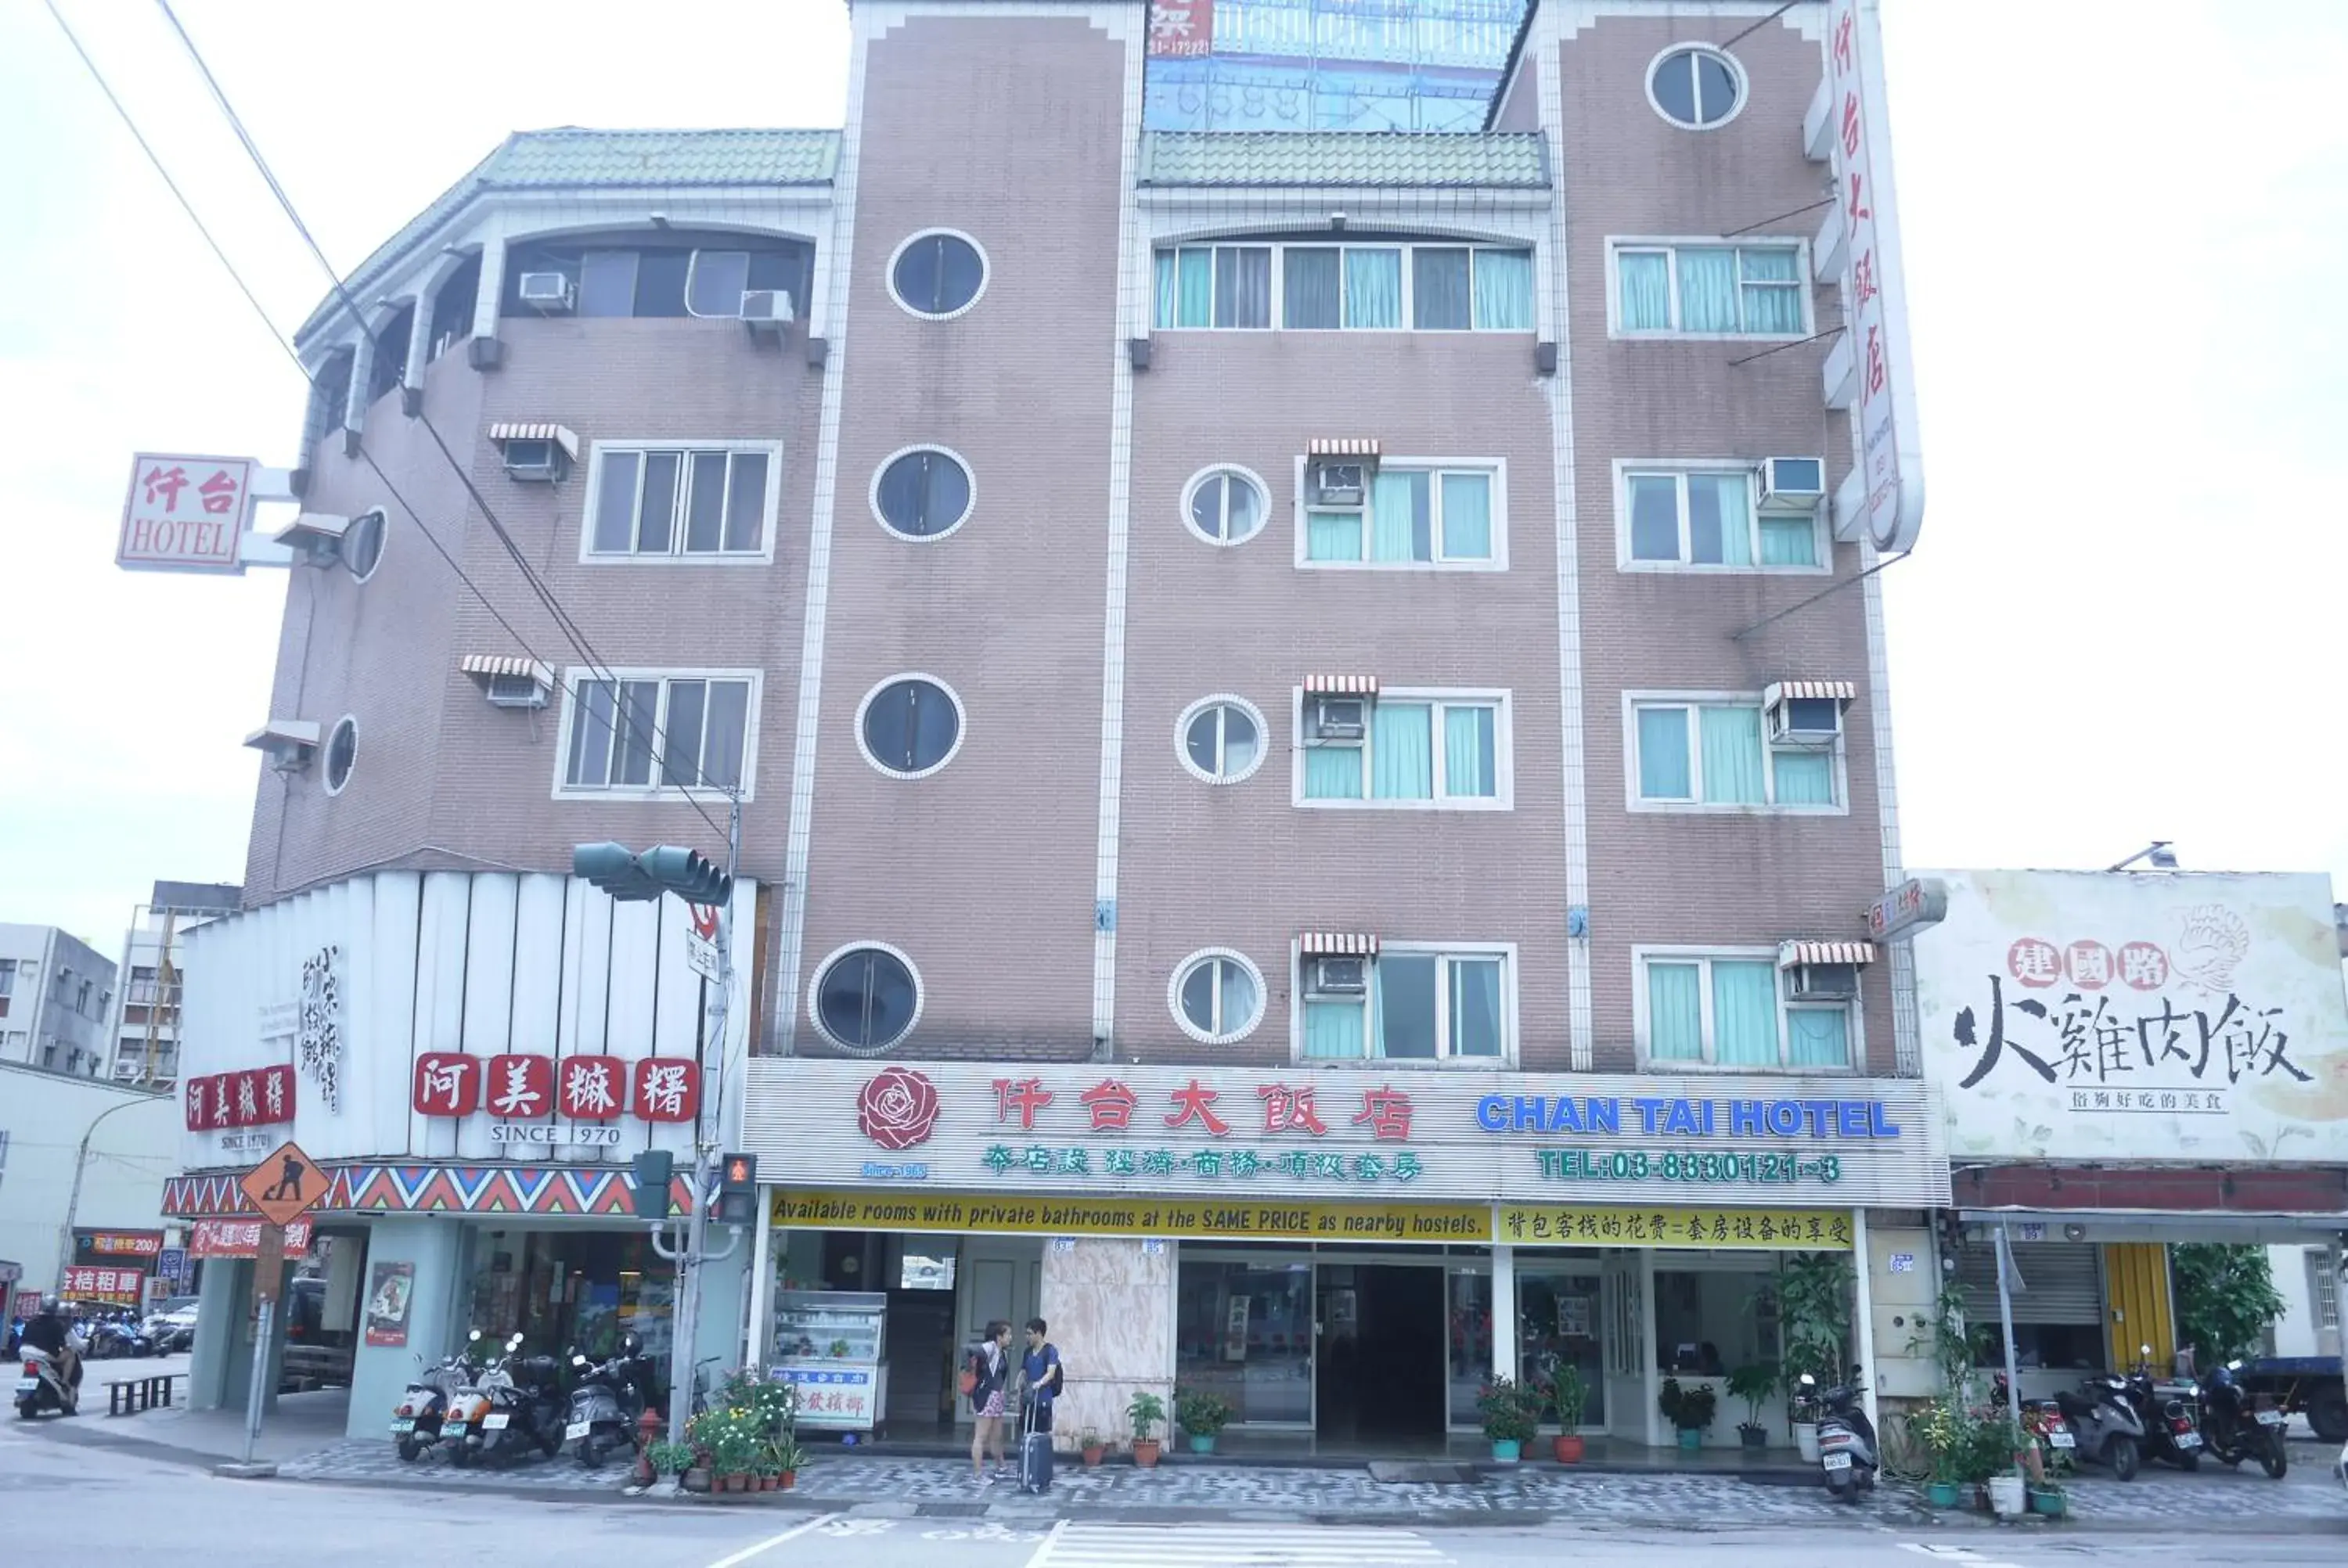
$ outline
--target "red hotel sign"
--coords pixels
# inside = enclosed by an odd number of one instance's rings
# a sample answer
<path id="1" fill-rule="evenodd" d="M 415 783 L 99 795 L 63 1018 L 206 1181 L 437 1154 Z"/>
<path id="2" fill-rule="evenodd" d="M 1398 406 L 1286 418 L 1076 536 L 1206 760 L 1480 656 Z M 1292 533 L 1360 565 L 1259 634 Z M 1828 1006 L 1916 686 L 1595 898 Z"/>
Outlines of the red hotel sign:
<path id="1" fill-rule="evenodd" d="M 120 526 L 116 561 L 122 569 L 241 575 L 243 568 L 240 551 L 252 507 L 252 487 L 259 466 L 252 458 L 140 454 L 135 456 Z"/>

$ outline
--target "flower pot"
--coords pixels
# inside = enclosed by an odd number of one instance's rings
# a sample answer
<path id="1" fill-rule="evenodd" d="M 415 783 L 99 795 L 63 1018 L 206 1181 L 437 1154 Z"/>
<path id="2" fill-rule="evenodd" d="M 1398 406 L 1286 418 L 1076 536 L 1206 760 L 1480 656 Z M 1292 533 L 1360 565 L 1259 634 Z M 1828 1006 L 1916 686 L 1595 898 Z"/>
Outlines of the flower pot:
<path id="1" fill-rule="evenodd" d="M 2065 1513 L 2066 1495 L 2059 1491 L 2049 1488 L 2029 1488 L 2027 1493 L 2029 1511 L 2048 1517 L 2061 1517 Z"/>
<path id="2" fill-rule="evenodd" d="M 1742 1448 L 1750 1450 L 1759 1450 L 1766 1448 L 1767 1429 L 1757 1426 L 1740 1424 L 1738 1430 Z"/>
<path id="3" fill-rule="evenodd" d="M 1552 1440 L 1555 1460 L 1561 1464 L 1571 1464 L 1580 1462 L 1585 1455 L 1585 1440 L 1579 1433 L 1563 1433 L 1555 1436 Z"/>
<path id="4" fill-rule="evenodd" d="M 784 1471 L 777 1479 L 779 1490 L 790 1490 L 794 1488 L 796 1480 L 796 1471 Z"/>
<path id="5" fill-rule="evenodd" d="M 2021 1477 L 2008 1474 L 1992 1478 L 1988 1482 L 1993 1513 L 2000 1518 L 2013 1518 L 2023 1514 L 2026 1508 L 2024 1484 Z"/>
<path id="6" fill-rule="evenodd" d="M 1214 1450 L 1217 1434 L 1192 1432 L 1188 1435 L 1189 1450 L 1195 1454 L 1211 1454 Z"/>
<path id="7" fill-rule="evenodd" d="M 1962 1492 L 1960 1485 L 1956 1482 L 1934 1481 L 1927 1486 L 1927 1495 L 1930 1505 L 1941 1509 L 1954 1509 L 1960 1505 Z"/>
<path id="8" fill-rule="evenodd" d="M 747 1472 L 736 1472 L 726 1477 L 726 1490 L 736 1494 L 748 1491 L 751 1478 Z"/>
<path id="9" fill-rule="evenodd" d="M 1105 1445 L 1095 1444 L 1086 1447 L 1082 1451 L 1083 1463 L 1087 1468 L 1097 1468 L 1103 1461 L 1105 1455 Z"/>
<path id="10" fill-rule="evenodd" d="M 1803 1462 L 1814 1464 L 1820 1460 L 1817 1422 L 1795 1422 L 1793 1428 L 1798 1451 Z"/>
<path id="11" fill-rule="evenodd" d="M 1703 1430 L 1691 1428 L 1679 1430 L 1677 1433 L 1678 1446 L 1684 1450 L 1693 1451 L 1700 1449 L 1703 1441 Z"/>
<path id="12" fill-rule="evenodd" d="M 682 1489 L 689 1492 L 706 1493 L 712 1490 L 712 1472 L 705 1467 L 695 1466 L 686 1470 L 681 1474 L 680 1482 Z"/>
<path id="13" fill-rule="evenodd" d="M 1519 1461 L 1521 1453 L 1521 1443 L 1519 1440 L 1492 1439 L 1490 1443 L 1493 1460 L 1498 1463 L 1513 1464 Z"/>
<path id="14" fill-rule="evenodd" d="M 1146 1470 L 1156 1468 L 1160 1453 L 1160 1443 L 1156 1440 L 1136 1440 L 1133 1445 L 1133 1458 L 1138 1468 Z"/>

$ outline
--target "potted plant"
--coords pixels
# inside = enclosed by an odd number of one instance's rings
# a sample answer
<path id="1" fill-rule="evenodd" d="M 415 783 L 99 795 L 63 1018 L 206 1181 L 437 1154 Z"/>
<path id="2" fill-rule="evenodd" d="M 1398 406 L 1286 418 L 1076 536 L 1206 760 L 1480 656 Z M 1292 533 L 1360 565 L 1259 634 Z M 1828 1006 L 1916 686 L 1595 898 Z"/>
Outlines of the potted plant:
<path id="1" fill-rule="evenodd" d="M 1761 1450 L 1766 1446 L 1767 1430 L 1760 1421 L 1762 1406 L 1779 1389 L 1781 1371 L 1774 1363 L 1753 1363 L 1735 1369 L 1726 1382 L 1729 1395 L 1746 1403 L 1747 1419 L 1737 1425 L 1742 1446 L 1748 1450 Z"/>
<path id="2" fill-rule="evenodd" d="M 777 1490 L 791 1490 L 795 1485 L 797 1473 L 806 1465 L 806 1455 L 794 1435 L 787 1434 L 769 1443 L 769 1455 L 777 1480 Z"/>
<path id="3" fill-rule="evenodd" d="M 1079 1438 L 1079 1446 L 1086 1468 L 1097 1468 L 1104 1460 L 1106 1447 L 1103 1438 L 1097 1429 L 1089 1427 L 1083 1429 Z"/>
<path id="4" fill-rule="evenodd" d="M 1845 1346 L 1849 1333 L 1853 1266 L 1845 1255 L 1820 1253 L 1795 1255 L 1784 1260 L 1775 1284 L 1785 1345 L 1784 1363 L 1787 1387 L 1796 1394 L 1789 1409 L 1798 1449 L 1805 1462 L 1818 1463 L 1817 1408 L 1815 1399 L 1800 1391 L 1799 1378 L 1807 1372 L 1823 1388 L 1841 1382 Z"/>
<path id="5" fill-rule="evenodd" d="M 1967 1455 L 1973 1440 L 1969 1412 L 1952 1399 L 1941 1399 L 1929 1404 L 1912 1421 L 1912 1430 L 1931 1460 L 1927 1491 L 1928 1501 L 1932 1507 L 1945 1509 L 1960 1506 Z"/>
<path id="6" fill-rule="evenodd" d="M 1523 1443 L 1537 1435 L 1539 1406 L 1535 1396 L 1522 1385 L 1505 1376 L 1496 1376 L 1478 1391 L 1477 1404 L 1495 1463 L 1514 1463 L 1519 1461 Z"/>
<path id="7" fill-rule="evenodd" d="M 1175 1405 L 1179 1424 L 1188 1435 L 1189 1450 L 1195 1453 L 1212 1453 L 1217 1435 L 1233 1413 L 1231 1404 L 1219 1395 L 1200 1390 L 1177 1389 Z"/>
<path id="8" fill-rule="evenodd" d="M 1584 1457 L 1585 1444 L 1579 1430 L 1587 1400 L 1587 1389 L 1579 1365 L 1571 1362 L 1559 1361 L 1545 1386 L 1548 1401 L 1554 1406 L 1560 1430 L 1553 1439 L 1553 1454 L 1560 1464 L 1577 1463 Z"/>
<path id="9" fill-rule="evenodd" d="M 1153 1433 L 1167 1415 L 1164 1401 L 1151 1391 L 1140 1390 L 1132 1395 L 1127 1413 L 1133 1428 L 1133 1453 L 1136 1465 L 1142 1469 L 1154 1469 L 1159 1457 L 1160 1446 Z"/>
<path id="10" fill-rule="evenodd" d="M 2047 1481 L 2041 1483 L 2029 1483 L 2025 1489 L 2029 1512 L 2049 1517 L 2062 1517 L 2066 1510 L 2066 1494 L 2058 1481 Z"/>
<path id="11" fill-rule="evenodd" d="M 1684 1450 L 1695 1450 L 1701 1447 L 1704 1430 L 1711 1425 L 1715 1412 L 1718 1394 L 1705 1382 L 1684 1388 L 1676 1378 L 1665 1378 L 1659 1396 L 1658 1408 L 1676 1430 L 1679 1445 Z"/>
<path id="12" fill-rule="evenodd" d="M 681 1479 L 695 1462 L 695 1451 L 690 1444 L 661 1440 L 651 1443 L 644 1451 L 645 1459 L 656 1475 L 675 1475 Z"/>

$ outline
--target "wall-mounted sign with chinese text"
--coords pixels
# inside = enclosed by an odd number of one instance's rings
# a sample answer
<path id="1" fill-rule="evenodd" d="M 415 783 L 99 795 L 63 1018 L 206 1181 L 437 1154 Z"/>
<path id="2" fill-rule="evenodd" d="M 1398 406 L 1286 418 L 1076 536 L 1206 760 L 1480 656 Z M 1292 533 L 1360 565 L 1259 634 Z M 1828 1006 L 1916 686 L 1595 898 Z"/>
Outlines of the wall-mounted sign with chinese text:
<path id="1" fill-rule="evenodd" d="M 1767 1248 L 1788 1250 L 1850 1250 L 1854 1245 L 1853 1219 L 1848 1210 L 1785 1210 L 1727 1208 L 1622 1209 L 1549 1205 L 1503 1204 L 1498 1211 L 1499 1240 L 1514 1245 L 1566 1245 L 1615 1247 Z"/>
<path id="2" fill-rule="evenodd" d="M 263 1220 L 201 1218 L 193 1222 L 188 1251 L 191 1256 L 199 1258 L 257 1256 Z M 309 1247 L 313 1228 L 311 1220 L 298 1219 L 283 1226 L 283 1255 L 290 1258 L 305 1255 Z"/>
<path id="3" fill-rule="evenodd" d="M 1359 1070 L 1150 1068 L 1117 1065 L 870 1064 L 752 1059 L 743 1146 L 758 1156 L 761 1178 L 798 1189 L 902 1186 L 1035 1194 L 1174 1196 L 1242 1204 L 1420 1203 L 1432 1200 L 1939 1206 L 1950 1197 L 1939 1112 L 1922 1082 L 1827 1077 L 1647 1077 Z"/>
<path id="4" fill-rule="evenodd" d="M 1197 57 L 1210 54 L 1213 41 L 1213 0 L 1156 0 L 1149 11 L 1148 55 L 1159 57 Z"/>
<path id="5" fill-rule="evenodd" d="M 164 1233 L 160 1230 L 98 1230 L 75 1233 L 73 1260 L 76 1265 L 155 1266 L 164 1249 Z"/>
<path id="6" fill-rule="evenodd" d="M 619 1146 L 623 1139 L 617 1121 L 625 1112 L 644 1122 L 691 1122 L 699 1112 L 701 1071 L 692 1059 L 649 1057 L 632 1061 L 607 1055 L 554 1056 L 517 1052 L 483 1056 L 457 1051 L 427 1051 L 414 1059 L 411 1109 L 427 1118 L 457 1120 L 483 1114 L 491 1120 L 491 1143 L 504 1146 Z"/>
<path id="7" fill-rule="evenodd" d="M 289 1124 L 295 1117 L 296 1086 L 294 1070 L 290 1064 L 193 1077 L 182 1081 L 184 1125 L 191 1133 L 218 1134 L 218 1146 L 225 1153 L 263 1153 L 278 1141 L 275 1134 L 252 1130 Z"/>
<path id="8" fill-rule="evenodd" d="M 1950 887 L 1947 919 L 1915 940 L 1917 997 L 1925 1071 L 1942 1091 L 1952 1157 L 2333 1162 L 2348 1157 L 2348 1017 L 2329 877 L 2321 876 L 1978 871 L 1939 874 Z"/>
<path id="9" fill-rule="evenodd" d="M 68 1302 L 102 1302 L 135 1306 L 142 1300 L 145 1271 L 134 1266 L 73 1266 L 65 1269 L 58 1293 Z"/>
<path id="10" fill-rule="evenodd" d="M 118 566 L 127 569 L 240 575 L 242 571 L 242 541 L 250 518 L 257 464 L 252 458 L 140 454 L 135 456 L 118 541 Z"/>

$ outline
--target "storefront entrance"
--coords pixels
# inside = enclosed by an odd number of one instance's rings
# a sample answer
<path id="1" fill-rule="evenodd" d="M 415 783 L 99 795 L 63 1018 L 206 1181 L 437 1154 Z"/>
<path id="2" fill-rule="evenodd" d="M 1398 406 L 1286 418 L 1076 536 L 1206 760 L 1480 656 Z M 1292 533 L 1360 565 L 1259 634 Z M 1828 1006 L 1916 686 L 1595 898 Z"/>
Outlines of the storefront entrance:
<path id="1" fill-rule="evenodd" d="M 1316 1436 L 1331 1440 L 1380 1442 L 1441 1436 L 1445 1429 L 1447 1350 L 1444 1341 L 1444 1273 L 1438 1265 L 1321 1265 L 1317 1271 L 1319 1349 L 1313 1373 Z"/>

